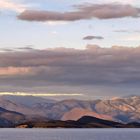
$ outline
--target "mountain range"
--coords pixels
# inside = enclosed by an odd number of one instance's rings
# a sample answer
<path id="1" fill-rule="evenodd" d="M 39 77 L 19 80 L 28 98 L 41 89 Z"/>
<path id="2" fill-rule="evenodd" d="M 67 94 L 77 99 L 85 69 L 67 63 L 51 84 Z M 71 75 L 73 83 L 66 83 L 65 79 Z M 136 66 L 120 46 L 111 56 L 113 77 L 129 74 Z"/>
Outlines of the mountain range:
<path id="1" fill-rule="evenodd" d="M 35 122 L 40 120 L 41 121 L 61 121 L 76 121 L 85 116 L 88 116 L 104 120 L 116 122 L 126 124 L 134 122 L 140 123 L 140 96 L 130 96 L 122 98 L 114 98 L 106 100 L 92 100 L 88 101 L 84 100 L 75 100 L 77 99 L 66 100 L 60 101 L 31 96 L 0 96 L 0 127 L 7 126 L 8 123 L 11 126 L 16 123 L 17 124 L 25 122 L 33 121 Z"/>

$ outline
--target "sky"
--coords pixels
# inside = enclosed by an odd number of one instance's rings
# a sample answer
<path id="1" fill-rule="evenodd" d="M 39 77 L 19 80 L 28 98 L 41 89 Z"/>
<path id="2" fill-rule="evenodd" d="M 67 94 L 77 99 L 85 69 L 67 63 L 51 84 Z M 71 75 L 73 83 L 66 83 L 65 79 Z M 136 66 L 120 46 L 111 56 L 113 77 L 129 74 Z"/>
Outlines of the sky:
<path id="1" fill-rule="evenodd" d="M 120 96 L 136 95 L 140 95 L 140 61 L 139 63 L 140 55 L 140 0 L 67 0 L 0 0 L 0 90 L 1 94 L 11 94 L 11 92 L 32 95 L 38 94 L 55 98 L 59 98 L 63 99 L 68 98 L 88 99 L 97 98 L 104 98 Z"/>

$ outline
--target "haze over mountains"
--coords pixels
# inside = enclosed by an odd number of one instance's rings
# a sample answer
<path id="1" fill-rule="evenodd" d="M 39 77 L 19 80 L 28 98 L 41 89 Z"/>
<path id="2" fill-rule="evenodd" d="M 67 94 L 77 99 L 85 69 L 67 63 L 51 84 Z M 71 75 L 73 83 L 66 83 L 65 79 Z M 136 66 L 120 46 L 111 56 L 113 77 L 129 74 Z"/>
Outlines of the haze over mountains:
<path id="1" fill-rule="evenodd" d="M 82 117 L 87 116 L 95 117 L 100 119 L 113 121 L 122 123 L 139 122 L 140 122 L 140 96 L 132 96 L 121 98 L 115 98 L 108 100 L 93 100 L 89 101 L 75 100 L 74 99 L 68 100 L 59 101 L 47 99 L 39 97 L 27 96 L 0 96 L 0 121 L 5 123 L 3 124 L 5 124 L 10 121 L 12 123 L 13 121 L 17 123 L 24 121 L 33 120 L 61 120 L 63 121 L 72 120 L 76 121 Z"/>

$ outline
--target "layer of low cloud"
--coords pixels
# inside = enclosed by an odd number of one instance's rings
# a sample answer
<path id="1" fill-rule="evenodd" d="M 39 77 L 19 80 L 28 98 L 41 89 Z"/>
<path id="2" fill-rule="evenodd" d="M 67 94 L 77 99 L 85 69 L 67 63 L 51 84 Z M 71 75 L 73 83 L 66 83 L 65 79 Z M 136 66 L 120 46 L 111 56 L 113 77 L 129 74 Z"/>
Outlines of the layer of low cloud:
<path id="1" fill-rule="evenodd" d="M 19 85 L 22 86 L 30 86 L 34 87 L 38 85 L 42 85 L 44 86 L 51 85 L 55 86 L 56 85 L 86 85 L 90 86 L 93 85 L 104 85 L 121 84 L 125 84 L 127 83 L 132 85 L 140 83 L 140 60 L 139 62 L 140 56 L 140 48 L 130 48 L 118 46 L 114 46 L 111 48 L 101 48 L 98 46 L 88 45 L 86 49 L 82 50 L 61 48 L 41 50 L 37 50 L 31 49 L 26 51 L 22 51 L 4 52 L 0 54 L 0 83 L 9 83 L 11 80 L 11 84 Z M 24 74 L 24 78 L 20 77 Z"/>
<path id="2" fill-rule="evenodd" d="M 135 17 L 135 18 L 139 17 L 140 13 L 140 8 L 135 7 L 131 5 L 126 4 L 110 3 L 108 4 L 93 4 L 77 5 L 73 7 L 76 8 L 72 11 L 65 12 L 49 11 L 31 10 L 26 10 L 20 14 L 18 15 L 18 19 L 22 20 L 33 21 L 39 21 L 43 22 L 50 21 L 71 21 L 86 20 L 94 18 L 103 19 L 121 18 L 126 17 Z"/>
<path id="3" fill-rule="evenodd" d="M 101 36 L 94 36 L 88 35 L 90 36 L 86 36 L 82 39 L 85 40 L 91 40 L 95 39 L 100 40 L 105 39 Z"/>

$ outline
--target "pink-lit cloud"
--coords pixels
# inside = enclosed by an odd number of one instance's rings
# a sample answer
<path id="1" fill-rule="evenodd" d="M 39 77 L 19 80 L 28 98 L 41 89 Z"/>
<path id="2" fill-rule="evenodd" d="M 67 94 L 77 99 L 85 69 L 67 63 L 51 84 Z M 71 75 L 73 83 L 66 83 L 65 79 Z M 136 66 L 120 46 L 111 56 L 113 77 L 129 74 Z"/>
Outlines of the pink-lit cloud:
<path id="1" fill-rule="evenodd" d="M 87 20 L 95 18 L 102 19 L 111 19 L 115 18 L 132 17 L 139 17 L 140 13 L 140 8 L 135 7 L 131 5 L 126 4 L 110 3 L 108 4 L 91 4 L 79 5 L 75 5 L 75 10 L 67 12 L 46 11 L 36 10 L 26 10 L 18 15 L 18 19 L 22 20 L 33 21 L 39 21 L 43 22 L 50 21 L 72 21 Z"/>
<path id="2" fill-rule="evenodd" d="M 20 75 L 24 75 L 31 74 L 31 68 L 25 67 L 13 67 L 9 66 L 11 67 L 1 67 L 0 70 L 0 76 L 7 76 Z"/>
<path id="3" fill-rule="evenodd" d="M 0 9 L 13 10 L 11 11 L 22 12 L 25 10 L 26 10 L 26 6 L 25 5 L 20 3 L 16 3 L 10 0 L 0 0 Z"/>

